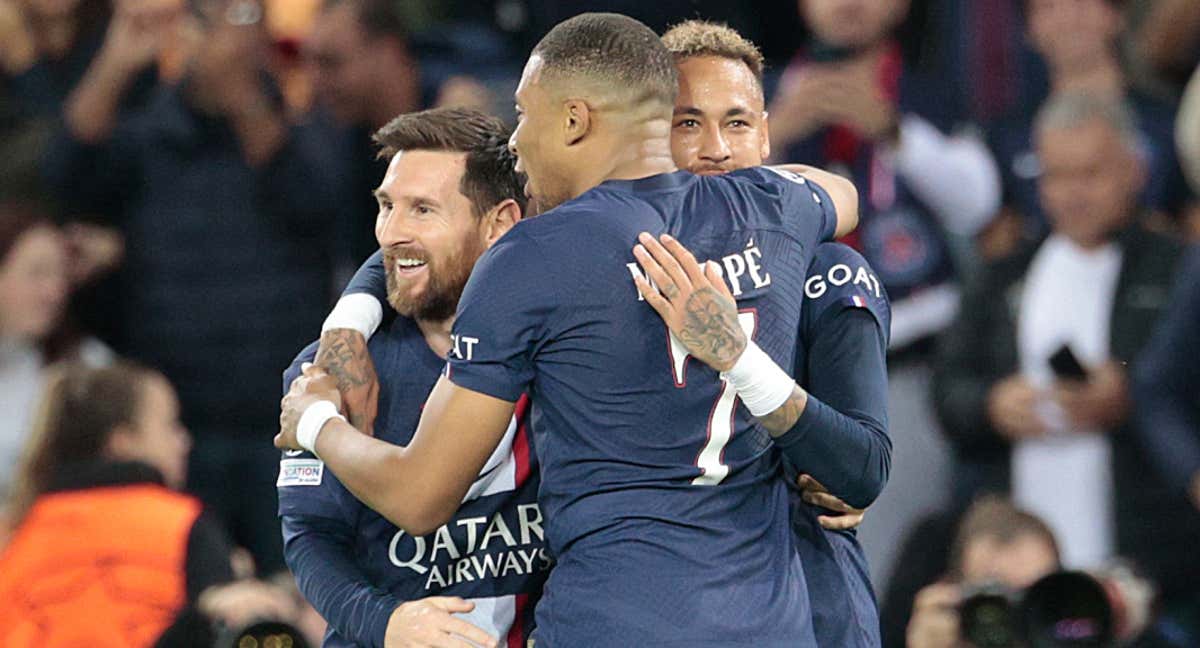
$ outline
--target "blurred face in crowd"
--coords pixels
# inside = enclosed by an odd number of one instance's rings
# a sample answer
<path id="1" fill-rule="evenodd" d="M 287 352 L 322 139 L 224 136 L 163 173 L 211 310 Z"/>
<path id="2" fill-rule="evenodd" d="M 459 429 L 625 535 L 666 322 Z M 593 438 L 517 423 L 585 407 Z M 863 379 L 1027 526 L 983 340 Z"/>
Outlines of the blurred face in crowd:
<path id="1" fill-rule="evenodd" d="M 1058 569 L 1058 563 L 1054 548 L 1042 536 L 1032 533 L 1022 533 L 1007 542 L 995 536 L 980 536 L 967 543 L 962 554 L 961 574 L 964 583 L 977 583 L 997 582 L 1014 589 L 1022 589 Z"/>
<path id="2" fill-rule="evenodd" d="M 180 489 L 185 485 L 187 472 L 187 456 L 191 446 L 190 436 L 180 421 L 180 409 L 175 391 L 164 377 L 152 372 L 142 383 L 138 407 L 132 426 L 115 431 L 109 442 L 108 453 L 112 459 L 124 461 L 139 461 L 154 467 L 163 475 L 165 483 L 171 488 Z"/>
<path id="3" fill-rule="evenodd" d="M 673 158 L 677 167 L 699 174 L 716 174 L 758 165 L 769 155 L 768 130 L 762 90 L 748 66 L 740 60 L 711 56 L 696 56 L 678 62 L 680 92 L 677 97 L 672 123 L 671 145 Z"/>
<path id="4" fill-rule="evenodd" d="M 400 315 L 426 320 L 443 320 L 453 315 L 460 296 L 475 262 L 487 247 L 481 218 L 475 216 L 469 199 L 459 191 L 465 167 L 466 153 L 412 150 L 399 152 L 392 159 L 382 183 L 376 191 L 379 208 L 376 224 L 376 235 L 384 256 L 389 302 Z"/>
<path id="5" fill-rule="evenodd" d="M 518 123 L 510 139 L 510 148 L 518 157 L 517 169 L 528 177 L 526 191 L 539 210 L 544 211 L 551 209 L 573 197 L 572 180 L 588 162 L 569 148 L 567 135 L 563 128 L 571 117 L 565 103 L 560 100 L 542 77 L 543 63 L 540 55 L 531 56 L 524 70 L 515 95 Z"/>
<path id="6" fill-rule="evenodd" d="M 191 64 L 191 76 L 201 92 L 206 92 L 227 82 L 234 73 L 257 73 L 265 68 L 265 62 L 268 55 L 269 38 L 265 28 L 263 8 L 258 0 L 206 0 L 200 3 L 194 15 L 194 24 L 199 30 L 200 42 Z"/>
<path id="7" fill-rule="evenodd" d="M 80 0 L 24 0 L 21 3 L 29 14 L 38 18 L 46 20 L 53 19 L 64 19 L 71 16 L 79 4 Z"/>
<path id="8" fill-rule="evenodd" d="M 334 118 L 346 125 L 364 124 L 369 121 L 369 107 L 378 94 L 380 83 L 386 82 L 387 75 L 406 74 L 406 70 L 395 62 L 403 57 L 399 52 L 399 45 L 388 39 L 371 37 L 362 26 L 353 3 L 343 2 L 322 13 L 305 45 L 305 55 L 311 67 L 314 91 L 318 102 L 328 110 Z"/>
<path id="9" fill-rule="evenodd" d="M 1112 56 L 1111 49 L 1123 26 L 1122 16 L 1110 2 L 1105 0 L 1029 0 L 1027 6 L 1027 19 L 1029 35 L 1036 50 L 1046 58 L 1052 69 L 1060 70 L 1087 69 Z"/>
<path id="10" fill-rule="evenodd" d="M 60 320 L 66 303 L 68 288 L 66 251 L 59 231 L 48 225 L 40 225 L 27 230 L 18 238 L 6 257 L 0 260 L 0 337 L 28 340 L 36 340 L 48 334 Z"/>
<path id="11" fill-rule="evenodd" d="M 820 40 L 829 45 L 856 49 L 872 45 L 884 37 L 897 24 L 902 21 L 909 8 L 909 0 L 799 0 L 799 9 L 807 25 Z"/>
<path id="12" fill-rule="evenodd" d="M 1103 244 L 1132 217 L 1136 199 L 1144 179 L 1141 160 L 1115 128 L 1102 119 L 1097 118 L 1070 128 L 1049 128 L 1037 134 L 1037 149 L 1042 168 L 1039 189 L 1042 202 L 1055 231 L 1068 237 L 1082 247 L 1092 247 Z"/>

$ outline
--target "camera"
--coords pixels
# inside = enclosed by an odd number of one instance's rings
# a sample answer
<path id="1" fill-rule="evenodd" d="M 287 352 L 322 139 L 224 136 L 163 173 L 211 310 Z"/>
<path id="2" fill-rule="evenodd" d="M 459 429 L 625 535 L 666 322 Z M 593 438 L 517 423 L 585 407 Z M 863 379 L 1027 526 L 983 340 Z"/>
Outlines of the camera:
<path id="1" fill-rule="evenodd" d="M 1045 576 L 1023 591 L 1014 591 L 995 584 L 987 584 L 966 590 L 959 606 L 961 637 L 978 648 L 1097 648 L 1114 646 L 1141 633 L 1148 623 L 1153 592 L 1147 583 L 1133 575 L 1128 569 L 1120 568 L 1096 577 L 1080 571 L 1061 571 Z"/>
<path id="2" fill-rule="evenodd" d="M 274 620 L 262 620 L 237 629 L 222 628 L 218 630 L 216 639 L 213 644 L 217 648 L 311 648 L 309 643 L 298 629 L 290 623 Z"/>

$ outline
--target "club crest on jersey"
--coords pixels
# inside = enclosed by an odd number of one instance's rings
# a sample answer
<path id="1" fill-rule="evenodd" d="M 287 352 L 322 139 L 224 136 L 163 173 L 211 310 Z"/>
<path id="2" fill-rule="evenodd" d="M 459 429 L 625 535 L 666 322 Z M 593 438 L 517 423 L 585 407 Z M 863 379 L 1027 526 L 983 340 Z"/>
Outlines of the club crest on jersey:
<path id="1" fill-rule="evenodd" d="M 771 275 L 762 267 L 762 253 L 752 237 L 743 250 L 723 257 L 718 264 L 720 273 L 725 279 L 733 295 L 738 297 L 748 290 L 763 288 L 771 284 Z M 626 263 L 632 279 L 640 277 L 646 280 L 657 290 L 655 283 L 646 277 L 637 262 Z M 637 299 L 644 302 L 644 296 L 637 290 Z"/>

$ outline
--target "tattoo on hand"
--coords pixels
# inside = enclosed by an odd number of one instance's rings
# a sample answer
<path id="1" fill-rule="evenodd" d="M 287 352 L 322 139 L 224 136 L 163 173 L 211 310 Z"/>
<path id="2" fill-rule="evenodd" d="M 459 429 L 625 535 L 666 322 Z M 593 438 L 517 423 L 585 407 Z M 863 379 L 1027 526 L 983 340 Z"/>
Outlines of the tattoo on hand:
<path id="1" fill-rule="evenodd" d="M 746 336 L 739 323 L 736 304 L 727 301 L 714 288 L 706 287 L 693 292 L 685 302 L 685 318 L 678 336 L 688 350 L 699 359 L 713 367 L 724 368 L 731 367 L 746 346 Z"/>

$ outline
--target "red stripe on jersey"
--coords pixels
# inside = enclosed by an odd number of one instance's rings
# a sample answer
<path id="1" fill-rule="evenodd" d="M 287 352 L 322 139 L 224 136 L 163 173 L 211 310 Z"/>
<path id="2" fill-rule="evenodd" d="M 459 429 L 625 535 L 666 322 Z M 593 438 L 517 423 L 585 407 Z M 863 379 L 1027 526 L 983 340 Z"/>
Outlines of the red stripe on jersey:
<path id="1" fill-rule="evenodd" d="M 506 648 L 525 648 L 527 639 L 526 622 L 526 617 L 529 598 L 529 594 L 518 594 L 514 596 L 515 600 L 515 607 L 514 620 L 506 638 Z"/>
<path id="2" fill-rule="evenodd" d="M 531 470 L 531 459 L 528 433 L 528 411 L 531 406 L 528 395 L 522 395 L 515 405 L 514 417 L 517 422 L 517 431 L 513 441 L 512 451 L 516 466 L 515 475 L 515 488 L 520 488 L 529 477 Z"/>

